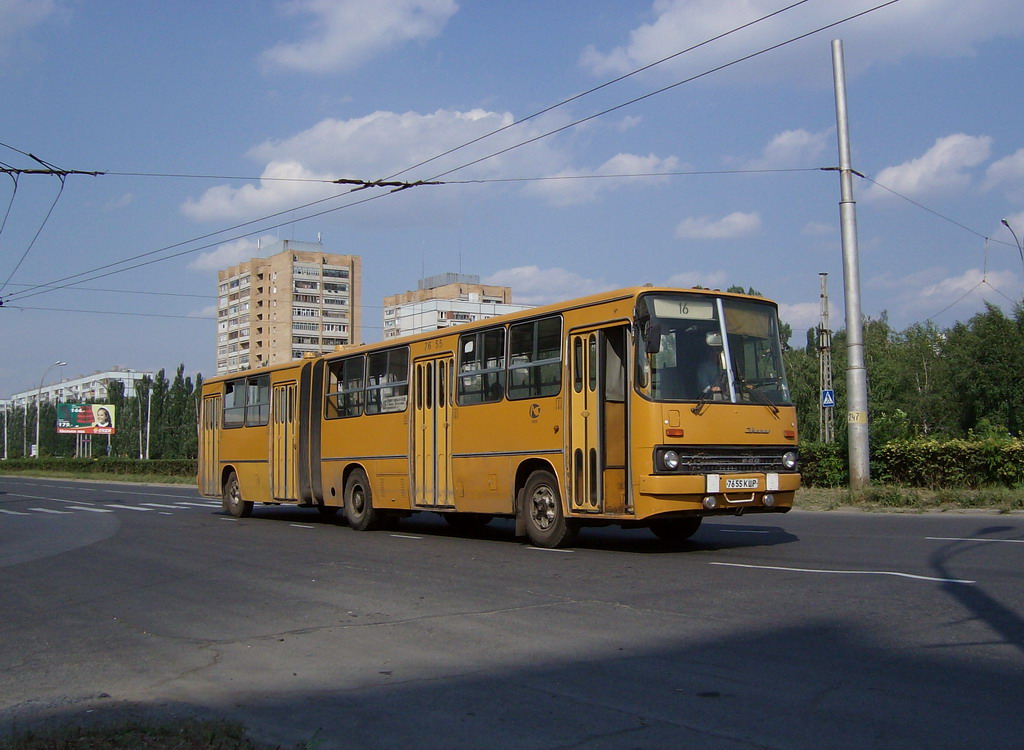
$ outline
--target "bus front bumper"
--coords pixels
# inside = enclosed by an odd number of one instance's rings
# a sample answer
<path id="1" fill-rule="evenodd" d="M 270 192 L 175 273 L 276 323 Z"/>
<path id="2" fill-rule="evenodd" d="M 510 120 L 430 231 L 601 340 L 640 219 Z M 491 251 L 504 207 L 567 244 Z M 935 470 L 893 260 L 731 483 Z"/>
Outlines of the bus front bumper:
<path id="1" fill-rule="evenodd" d="M 796 473 L 745 473 L 739 474 L 650 475 L 640 477 L 635 509 L 638 518 L 679 511 L 694 511 L 734 513 L 739 512 L 784 512 L 792 507 L 794 494 L 800 485 L 800 475 Z"/>

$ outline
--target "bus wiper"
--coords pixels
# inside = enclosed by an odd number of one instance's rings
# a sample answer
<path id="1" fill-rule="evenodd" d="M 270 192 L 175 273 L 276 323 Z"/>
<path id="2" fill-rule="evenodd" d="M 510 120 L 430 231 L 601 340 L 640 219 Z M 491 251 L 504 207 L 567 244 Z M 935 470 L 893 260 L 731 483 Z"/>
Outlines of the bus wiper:
<path id="1" fill-rule="evenodd" d="M 690 409 L 696 416 L 701 416 L 708 403 L 711 399 L 710 395 L 712 391 L 711 386 L 707 386 L 701 393 L 695 406 Z"/>
<path id="2" fill-rule="evenodd" d="M 741 376 L 737 375 L 735 384 L 742 387 L 745 391 L 751 395 L 751 399 L 756 401 L 768 407 L 774 416 L 777 416 L 780 412 L 779 408 L 762 392 L 755 386 L 746 382 Z"/>
<path id="3" fill-rule="evenodd" d="M 709 401 L 713 400 L 713 393 L 722 393 L 721 385 L 725 382 L 725 377 L 726 373 L 722 370 L 716 378 L 714 382 L 705 387 L 701 392 L 695 405 L 691 410 L 695 415 L 701 416 Z"/>

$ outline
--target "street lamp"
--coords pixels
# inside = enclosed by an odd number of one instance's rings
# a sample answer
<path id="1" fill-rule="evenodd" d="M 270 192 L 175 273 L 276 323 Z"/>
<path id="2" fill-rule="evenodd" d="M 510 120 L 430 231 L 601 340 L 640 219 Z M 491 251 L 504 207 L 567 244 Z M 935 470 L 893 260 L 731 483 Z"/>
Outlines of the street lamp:
<path id="1" fill-rule="evenodd" d="M 1021 241 L 1016 234 L 1009 223 L 1006 219 L 1002 219 L 1001 222 L 1011 233 L 1014 239 L 1021 257 L 1022 267 L 1024 267 L 1024 247 L 1022 247 Z"/>
<path id="2" fill-rule="evenodd" d="M 55 367 L 62 367 L 67 365 L 67 362 L 58 360 L 47 367 L 40 380 L 39 387 L 37 391 L 35 436 L 36 454 L 36 459 L 40 458 L 40 421 L 41 393 L 44 381 L 49 371 Z"/>

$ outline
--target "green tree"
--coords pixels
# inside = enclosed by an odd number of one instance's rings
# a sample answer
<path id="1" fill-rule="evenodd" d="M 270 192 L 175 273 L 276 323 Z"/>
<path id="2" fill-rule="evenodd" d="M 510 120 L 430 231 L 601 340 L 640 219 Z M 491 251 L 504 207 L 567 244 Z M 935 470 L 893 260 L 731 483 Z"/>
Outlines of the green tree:
<path id="1" fill-rule="evenodd" d="M 1022 435 L 1022 416 L 1024 405 L 1024 381 L 1020 376 L 1024 363 L 1024 308 L 1020 303 L 1015 306 L 1013 318 L 1008 317 L 996 306 L 986 302 L 986 310 L 973 316 L 967 323 L 957 323 L 947 331 L 944 349 L 949 368 L 949 377 L 958 408 L 959 426 L 965 432 L 972 430 L 984 419 L 991 425 L 1002 425 L 1013 435 Z"/>
<path id="2" fill-rule="evenodd" d="M 816 353 L 810 353 L 803 349 L 791 349 L 784 352 L 783 358 L 792 399 L 797 409 L 798 433 L 801 440 L 819 440 L 819 407 L 818 403 L 819 381 L 819 367 Z"/>
<path id="3" fill-rule="evenodd" d="M 195 457 L 197 445 L 195 406 L 191 379 L 184 376 L 184 364 L 179 364 L 175 377 L 168 390 L 162 427 L 161 458 L 180 458 Z"/>
<path id="4" fill-rule="evenodd" d="M 912 324 L 893 339 L 893 361 L 894 398 L 905 413 L 913 434 L 927 436 L 938 434 L 957 435 L 958 428 L 955 411 L 949 407 L 957 401 L 949 377 L 949 368 L 943 351 L 945 336 L 932 322 Z"/>

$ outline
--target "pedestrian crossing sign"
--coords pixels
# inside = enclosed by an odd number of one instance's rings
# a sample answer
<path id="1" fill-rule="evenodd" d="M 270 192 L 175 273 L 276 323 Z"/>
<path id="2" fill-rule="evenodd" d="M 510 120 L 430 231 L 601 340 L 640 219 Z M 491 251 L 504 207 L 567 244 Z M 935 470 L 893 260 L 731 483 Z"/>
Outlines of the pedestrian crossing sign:
<path id="1" fill-rule="evenodd" d="M 827 408 L 835 407 L 835 394 L 834 390 L 821 390 L 821 403 L 822 407 Z"/>

